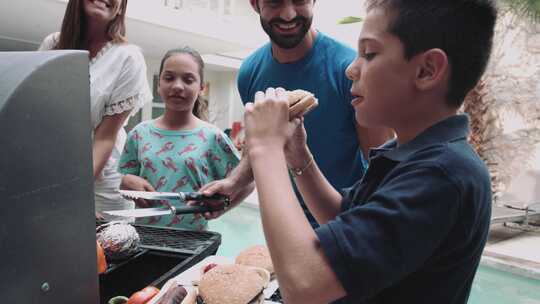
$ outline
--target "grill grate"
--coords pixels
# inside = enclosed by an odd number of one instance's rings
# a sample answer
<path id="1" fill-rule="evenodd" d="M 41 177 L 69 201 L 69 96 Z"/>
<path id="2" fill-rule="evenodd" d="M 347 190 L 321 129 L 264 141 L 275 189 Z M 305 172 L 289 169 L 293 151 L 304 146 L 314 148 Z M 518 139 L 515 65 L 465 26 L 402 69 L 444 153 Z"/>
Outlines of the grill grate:
<path id="1" fill-rule="evenodd" d="M 270 298 L 271 301 L 279 303 L 283 303 L 283 300 L 281 296 L 280 291 L 278 288 Z"/>
<path id="2" fill-rule="evenodd" d="M 173 228 L 156 227 L 141 225 L 133 225 L 136 229 L 141 239 L 141 247 L 148 249 L 163 250 L 176 252 L 185 254 L 194 255 L 198 254 L 216 243 L 220 243 L 220 235 L 213 232 L 203 231 L 192 231 Z"/>

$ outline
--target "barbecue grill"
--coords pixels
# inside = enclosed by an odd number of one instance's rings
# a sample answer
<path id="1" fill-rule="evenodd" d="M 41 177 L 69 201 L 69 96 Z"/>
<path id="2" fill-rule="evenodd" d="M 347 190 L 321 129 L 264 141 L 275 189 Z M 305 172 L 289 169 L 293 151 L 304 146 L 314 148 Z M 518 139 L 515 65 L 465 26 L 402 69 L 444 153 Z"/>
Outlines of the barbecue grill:
<path id="1" fill-rule="evenodd" d="M 133 256 L 126 260 L 110 264 L 106 272 L 100 275 L 100 295 L 101 303 L 105 304 L 111 298 L 118 295 L 129 296 L 134 292 L 150 285 L 160 288 L 170 279 L 194 265 L 206 257 L 215 253 L 220 245 L 221 237 L 219 233 L 204 231 L 191 231 L 173 228 L 138 225 L 134 225 L 141 239 L 141 250 Z"/>
<path id="2" fill-rule="evenodd" d="M 0 52 L 0 198 L 0 238 L 2 242 L 2 266 L 0 270 L 0 293 L 3 303 L 57 304 L 62 303 L 92 304 L 101 303 L 115 295 L 128 295 L 148 285 L 161 286 L 164 282 L 217 250 L 221 240 L 220 234 L 135 225 L 143 243 L 138 253 L 125 260 L 112 262 L 104 274 L 97 275 L 96 243 L 91 146 L 90 101 L 88 63 L 88 51 L 64 51 L 40 52 Z"/>
<path id="3" fill-rule="evenodd" d="M 0 238 L 2 242 L 2 265 L 0 269 L 0 291 L 3 303 L 67 303 L 94 304 L 98 302 L 98 287 L 96 259 L 92 169 L 88 53 L 81 51 L 51 51 L 47 52 L 0 52 L 0 146 Z"/>

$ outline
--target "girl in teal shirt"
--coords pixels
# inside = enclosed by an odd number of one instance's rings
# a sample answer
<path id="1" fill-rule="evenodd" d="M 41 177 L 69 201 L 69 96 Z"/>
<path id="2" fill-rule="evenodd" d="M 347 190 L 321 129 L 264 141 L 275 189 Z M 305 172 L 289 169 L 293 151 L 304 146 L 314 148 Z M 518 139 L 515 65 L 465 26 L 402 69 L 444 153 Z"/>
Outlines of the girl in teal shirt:
<path id="1" fill-rule="evenodd" d="M 122 181 L 122 188 L 144 191 L 180 192 L 193 192 L 198 190 L 204 185 L 212 181 L 224 178 L 238 164 L 240 156 L 230 139 L 217 127 L 198 118 L 195 112 L 201 103 L 200 98 L 203 88 L 203 73 L 204 63 L 199 53 L 188 47 L 168 51 L 161 62 L 159 77 L 158 92 L 165 104 L 164 114 L 156 119 L 140 123 L 130 132 L 119 165 L 119 171 L 125 175 Z M 147 218 L 137 221 L 142 224 L 200 230 L 207 229 L 207 222 L 204 218 L 191 215 L 177 215 Z M 177 206 L 184 204 L 177 201 L 152 201 L 153 207 L 170 204 Z"/>

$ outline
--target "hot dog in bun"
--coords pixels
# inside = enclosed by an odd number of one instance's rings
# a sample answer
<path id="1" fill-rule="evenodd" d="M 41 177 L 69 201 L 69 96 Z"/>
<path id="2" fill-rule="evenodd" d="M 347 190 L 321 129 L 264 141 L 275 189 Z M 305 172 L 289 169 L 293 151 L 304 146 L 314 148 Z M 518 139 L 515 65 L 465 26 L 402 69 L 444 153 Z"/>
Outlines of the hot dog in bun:
<path id="1" fill-rule="evenodd" d="M 287 96 L 289 103 L 289 115 L 290 119 L 302 116 L 306 114 L 318 106 L 318 99 L 311 93 L 304 90 L 299 89 L 291 91 L 287 91 Z"/>

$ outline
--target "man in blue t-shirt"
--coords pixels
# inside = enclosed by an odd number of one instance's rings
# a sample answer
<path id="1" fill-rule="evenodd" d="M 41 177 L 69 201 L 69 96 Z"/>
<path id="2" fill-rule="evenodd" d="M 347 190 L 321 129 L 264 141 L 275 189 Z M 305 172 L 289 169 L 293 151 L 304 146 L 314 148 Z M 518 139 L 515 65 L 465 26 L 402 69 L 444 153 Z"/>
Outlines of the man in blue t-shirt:
<path id="1" fill-rule="evenodd" d="M 314 161 L 295 180 L 310 210 L 321 225 L 316 229 L 312 228 L 297 203 L 286 166 L 299 167 L 312 159 L 301 120 L 288 118 L 289 103 L 284 88 L 271 88 L 255 94 L 254 102 L 245 104 L 246 148 L 258 190 L 263 229 L 284 303 L 328 303 L 332 302 L 362 304 L 411 303 L 466 304 L 488 235 L 491 209 L 491 184 L 488 169 L 467 140 L 469 133 L 467 116 L 457 114 L 468 92 L 475 87 L 487 65 L 492 46 L 497 13 L 493 0 L 442 0 L 436 1 L 414 0 L 366 0 L 367 10 L 358 41 L 358 58 L 347 68 L 347 75 L 352 81 L 353 105 L 358 123 L 368 126 L 386 126 L 396 131 L 396 138 L 370 151 L 369 166 L 363 178 L 352 187 L 339 191 L 330 186 Z"/>
<path id="2" fill-rule="evenodd" d="M 289 90 L 302 89 L 313 93 L 319 102 L 319 106 L 305 117 L 304 121 L 308 136 L 308 144 L 319 167 L 334 187 L 339 188 L 348 187 L 361 178 L 365 170 L 368 149 L 372 147 L 379 146 L 392 136 L 387 128 L 367 129 L 356 124 L 354 111 L 350 103 L 353 98 L 350 93 L 351 81 L 345 76 L 345 70 L 357 55 L 354 50 L 314 29 L 312 25 L 314 1 L 274 1 L 250 0 L 252 7 L 260 16 L 261 25 L 270 38 L 270 42 L 258 49 L 243 62 L 238 75 L 238 89 L 244 104 L 252 101 L 256 92 L 265 90 L 270 87 L 282 87 Z M 232 174 L 230 179 L 238 179 L 240 175 L 252 175 L 245 159 Z M 299 192 L 295 189 L 299 200 L 312 226 L 316 227 L 317 223 L 306 207 Z M 308 163 L 298 168 L 292 168 L 291 172 L 301 173 Z M 218 191 L 235 196 L 233 192 L 222 189 Z M 218 185 L 208 185 L 203 190 L 210 188 L 217 189 Z M 238 183 L 227 183 L 238 189 Z"/>

